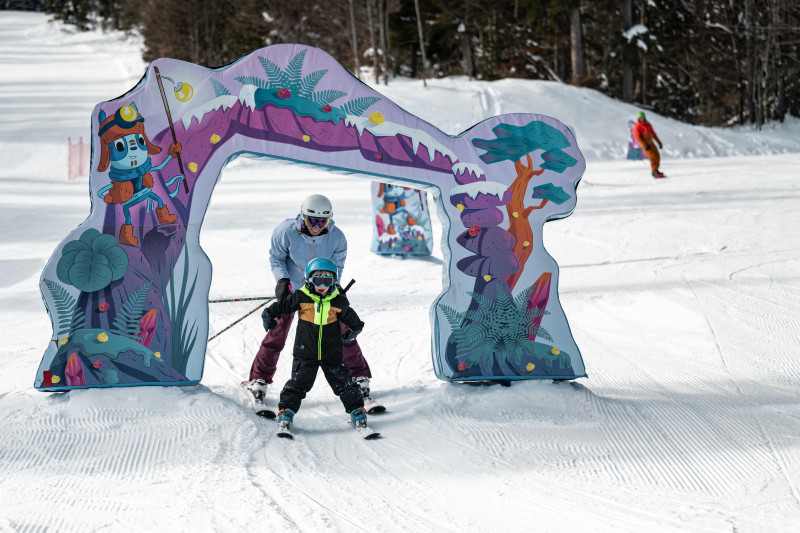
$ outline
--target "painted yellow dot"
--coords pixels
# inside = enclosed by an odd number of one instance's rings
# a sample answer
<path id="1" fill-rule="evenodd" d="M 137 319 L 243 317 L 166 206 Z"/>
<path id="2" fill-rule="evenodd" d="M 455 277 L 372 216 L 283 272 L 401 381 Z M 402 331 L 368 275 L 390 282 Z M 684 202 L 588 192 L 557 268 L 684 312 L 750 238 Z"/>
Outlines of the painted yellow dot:
<path id="1" fill-rule="evenodd" d="M 376 111 L 369 116 L 369 120 L 374 124 L 379 124 L 384 122 L 384 118 L 381 113 Z"/>
<path id="2" fill-rule="evenodd" d="M 107 342 L 108 340 L 108 336 L 104 331 L 97 336 L 97 340 L 100 342 Z"/>
<path id="3" fill-rule="evenodd" d="M 51 382 L 54 383 L 59 383 L 60 381 L 60 377 L 56 375 L 53 375 L 51 378 Z"/>
<path id="4" fill-rule="evenodd" d="M 210 139 L 210 141 L 213 145 L 214 144 L 218 143 L 221 139 L 221 137 L 217 134 L 213 134 Z"/>
<path id="5" fill-rule="evenodd" d="M 154 352 L 154 357 L 159 358 L 161 358 L 161 356 L 160 352 Z"/>
<path id="6" fill-rule="evenodd" d="M 516 211 L 512 213 L 512 215 L 514 218 L 518 218 L 519 214 Z"/>
<path id="7" fill-rule="evenodd" d="M 423 236 L 419 235 L 421 236 L 418 236 L 418 240 L 422 241 L 423 240 Z"/>
<path id="8" fill-rule="evenodd" d="M 531 245 L 529 241 L 524 241 L 523 243 L 523 247 L 526 248 Z"/>
<path id="9" fill-rule="evenodd" d="M 60 343 L 62 345 L 67 343 L 68 341 L 68 336 L 67 338 L 66 336 L 61 338 Z"/>
<path id="10" fill-rule="evenodd" d="M 196 173 L 198 168 L 198 165 L 194 162 L 190 162 L 188 165 L 189 170 L 194 173 Z"/>
<path id="11" fill-rule="evenodd" d="M 309 142 L 310 140 L 310 136 L 304 134 L 302 138 L 304 142 Z"/>
<path id="12" fill-rule="evenodd" d="M 459 203 L 460 204 L 456 204 L 458 205 L 456 206 L 459 211 L 460 209 L 460 211 L 465 209 L 464 205 Z"/>
<path id="13" fill-rule="evenodd" d="M 535 366 L 533 363 L 528 363 L 527 367 L 526 365 L 526 370 L 529 371 L 529 372 L 534 370 Z"/>
<path id="14" fill-rule="evenodd" d="M 561 354 L 559 348 L 555 347 L 554 346 L 551 350 L 551 353 L 555 355 Z"/>
<path id="15" fill-rule="evenodd" d="M 491 276 L 487 274 L 483 276 L 483 279 L 488 282 L 489 281 L 491 280 Z"/>

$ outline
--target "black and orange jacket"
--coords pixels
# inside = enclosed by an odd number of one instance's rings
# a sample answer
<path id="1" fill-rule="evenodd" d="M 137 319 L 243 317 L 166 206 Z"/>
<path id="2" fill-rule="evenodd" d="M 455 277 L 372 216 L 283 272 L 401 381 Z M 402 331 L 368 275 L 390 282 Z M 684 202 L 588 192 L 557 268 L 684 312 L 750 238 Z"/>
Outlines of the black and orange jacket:
<path id="1" fill-rule="evenodd" d="M 297 327 L 293 355 L 298 358 L 311 359 L 327 362 L 341 362 L 343 355 L 343 345 L 340 320 L 347 326 L 355 330 L 362 329 L 364 324 L 350 306 L 346 297 L 335 285 L 333 292 L 323 297 L 311 291 L 305 285 L 300 289 L 295 291 L 283 299 L 270 305 L 267 310 L 268 314 L 274 318 L 297 311 L 299 320 Z"/>

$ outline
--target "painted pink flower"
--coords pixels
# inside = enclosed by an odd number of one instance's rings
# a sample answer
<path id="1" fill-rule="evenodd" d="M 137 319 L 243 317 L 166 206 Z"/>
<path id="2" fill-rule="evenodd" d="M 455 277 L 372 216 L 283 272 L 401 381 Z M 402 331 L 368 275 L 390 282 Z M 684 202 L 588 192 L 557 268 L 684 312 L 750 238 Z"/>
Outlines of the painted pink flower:
<path id="1" fill-rule="evenodd" d="M 105 302 L 100 303 L 98 307 L 98 310 L 102 312 L 103 312 L 107 311 L 110 307 L 110 306 L 107 302 L 103 301 Z"/>
<path id="2" fill-rule="evenodd" d="M 382 159 L 382 154 L 380 152 L 376 152 L 375 155 L 376 159 Z"/>
<path id="3" fill-rule="evenodd" d="M 99 360 L 95 360 L 92 365 L 94 367 L 92 368 L 98 369 L 102 367 L 103 365 L 103 363 Z"/>
<path id="4" fill-rule="evenodd" d="M 467 364 L 464 362 L 460 362 L 458 366 L 458 370 L 460 371 L 464 371 L 467 367 Z"/>
<path id="5" fill-rule="evenodd" d="M 481 231 L 481 228 L 478 226 L 473 224 L 469 229 L 469 234 L 470 236 L 474 236 L 478 235 Z"/>
<path id="6" fill-rule="evenodd" d="M 286 88 L 283 88 L 278 91 L 278 97 L 282 99 L 287 99 L 291 96 L 291 92 Z"/>
<path id="7" fill-rule="evenodd" d="M 327 104 L 323 106 L 322 111 L 328 113 L 326 112 L 331 112 L 332 110 L 331 106 L 328 104 Z"/>

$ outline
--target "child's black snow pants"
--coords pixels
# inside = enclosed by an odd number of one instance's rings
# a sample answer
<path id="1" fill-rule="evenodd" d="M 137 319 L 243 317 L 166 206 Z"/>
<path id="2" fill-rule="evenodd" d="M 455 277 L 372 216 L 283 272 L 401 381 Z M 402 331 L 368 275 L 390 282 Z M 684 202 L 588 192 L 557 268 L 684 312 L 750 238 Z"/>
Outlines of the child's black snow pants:
<path id="1" fill-rule="evenodd" d="M 279 409 L 290 409 L 297 413 L 302 401 L 313 386 L 319 368 L 321 368 L 334 394 L 339 397 L 348 413 L 353 410 L 364 406 L 363 396 L 359 386 L 351 376 L 347 365 L 342 362 L 334 363 L 315 360 L 309 360 L 294 358 L 291 376 L 281 391 L 279 405 Z"/>

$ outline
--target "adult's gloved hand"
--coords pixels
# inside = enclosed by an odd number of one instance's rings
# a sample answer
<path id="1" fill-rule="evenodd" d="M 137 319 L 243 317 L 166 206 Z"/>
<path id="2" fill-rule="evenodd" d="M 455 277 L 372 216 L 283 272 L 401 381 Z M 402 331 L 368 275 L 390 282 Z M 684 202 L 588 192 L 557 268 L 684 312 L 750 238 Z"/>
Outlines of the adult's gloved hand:
<path id="1" fill-rule="evenodd" d="M 284 299 L 291 291 L 290 280 L 289 278 L 282 278 L 277 282 L 275 290 L 275 294 L 276 300 L 280 301 Z"/>
<path id="2" fill-rule="evenodd" d="M 659 141 L 657 141 L 659 149 L 663 148 L 663 146 L 661 142 Z"/>
<path id="3" fill-rule="evenodd" d="M 269 314 L 268 309 L 265 308 L 262 314 L 262 321 L 265 331 L 271 331 L 277 327 L 277 320 Z"/>
<path id="4" fill-rule="evenodd" d="M 363 329 L 358 329 L 354 330 L 349 328 L 343 332 L 342 337 L 344 342 L 350 342 L 356 339 L 356 338 L 360 333 Z"/>

